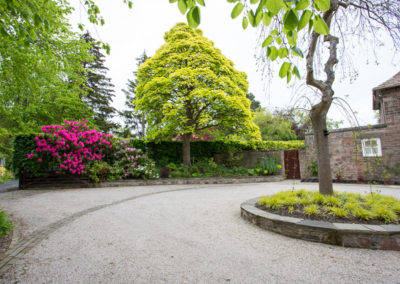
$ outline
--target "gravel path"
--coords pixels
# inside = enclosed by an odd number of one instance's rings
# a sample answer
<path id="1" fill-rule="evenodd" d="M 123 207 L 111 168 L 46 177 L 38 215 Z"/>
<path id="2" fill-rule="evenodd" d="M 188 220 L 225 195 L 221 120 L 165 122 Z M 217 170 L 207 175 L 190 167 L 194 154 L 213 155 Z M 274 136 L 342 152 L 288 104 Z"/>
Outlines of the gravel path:
<path id="1" fill-rule="evenodd" d="M 8 210 L 19 222 L 18 230 L 23 237 L 29 237 L 32 233 L 79 212 L 88 212 L 77 218 L 64 224 L 49 234 L 45 240 L 41 240 L 32 248 L 15 260 L 13 266 L 0 279 L 0 283 L 198 283 L 284 283 L 291 282 L 322 283 L 400 283 L 400 252 L 343 248 L 293 239 L 260 229 L 240 218 L 240 203 L 254 197 L 292 188 L 293 183 L 286 181 L 278 183 L 235 185 L 173 186 L 161 186 L 126 188 L 84 189 L 45 191 L 19 191 L 0 194 L 0 207 Z M 370 191 L 368 186 L 352 185 L 336 185 L 337 190 L 360 192 Z M 375 191 L 400 197 L 400 187 L 374 187 Z M 295 188 L 315 189 L 317 184 L 295 184 Z M 97 206 L 101 206 L 95 210 L 89 210 Z M 150 193 L 154 195 L 141 196 Z"/>

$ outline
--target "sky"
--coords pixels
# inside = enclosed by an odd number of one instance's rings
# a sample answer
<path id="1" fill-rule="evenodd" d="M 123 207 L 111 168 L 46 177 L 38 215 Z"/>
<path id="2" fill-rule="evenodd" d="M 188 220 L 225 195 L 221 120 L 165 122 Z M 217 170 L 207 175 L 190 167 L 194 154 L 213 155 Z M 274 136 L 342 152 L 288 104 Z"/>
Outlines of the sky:
<path id="1" fill-rule="evenodd" d="M 186 17 L 180 13 L 175 3 L 171 5 L 168 0 L 133 0 L 133 8 L 129 10 L 122 0 L 96 0 L 100 8 L 101 13 L 105 20 L 105 26 L 98 26 L 88 23 L 85 11 L 78 0 L 70 0 L 71 5 L 75 7 L 75 11 L 70 15 L 70 22 L 77 32 L 77 22 L 83 23 L 93 37 L 111 45 L 111 53 L 106 58 L 106 66 L 110 69 L 107 75 L 115 86 L 116 95 L 113 102 L 113 106 L 120 110 L 124 108 L 125 98 L 122 89 L 126 88 L 127 80 L 133 78 L 133 72 L 137 69 L 136 60 L 145 50 L 148 55 L 153 55 L 159 47 L 164 44 L 163 35 L 178 22 L 186 22 Z M 225 0 L 206 0 L 206 7 L 201 9 L 201 23 L 199 28 L 203 30 L 203 35 L 214 42 L 215 46 L 220 49 L 225 56 L 234 62 L 236 69 L 248 73 L 249 89 L 263 106 L 271 110 L 293 106 L 297 98 L 305 92 L 304 88 L 289 86 L 278 76 L 279 68 L 277 66 L 273 78 L 267 78 L 257 71 L 256 51 L 258 30 L 249 26 L 246 31 L 242 29 L 240 19 L 232 20 L 230 16 L 233 5 Z M 394 53 L 388 43 L 376 49 L 379 64 L 375 64 L 375 59 L 367 58 L 366 54 L 355 51 L 356 55 L 352 59 L 354 67 L 358 74 L 357 79 L 350 83 L 348 79 L 336 80 L 334 86 L 335 96 L 344 98 L 356 113 L 359 125 L 376 124 L 375 114 L 372 110 L 372 89 L 387 80 L 400 71 L 398 67 L 399 61 L 393 58 Z M 342 128 L 350 126 L 346 114 L 338 107 L 332 106 L 328 116 L 335 120 L 343 120 Z"/>

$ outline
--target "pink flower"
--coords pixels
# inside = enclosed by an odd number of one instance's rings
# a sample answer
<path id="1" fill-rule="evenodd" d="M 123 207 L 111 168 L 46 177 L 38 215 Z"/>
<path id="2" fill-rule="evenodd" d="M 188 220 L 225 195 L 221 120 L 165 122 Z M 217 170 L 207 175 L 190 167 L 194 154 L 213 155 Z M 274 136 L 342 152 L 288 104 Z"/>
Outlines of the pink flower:
<path id="1" fill-rule="evenodd" d="M 38 158 L 38 162 L 42 162 L 42 159 L 40 158 Z"/>
<path id="2" fill-rule="evenodd" d="M 34 154 L 32 153 L 31 153 L 27 155 L 28 160 L 29 159 L 33 158 Z"/>

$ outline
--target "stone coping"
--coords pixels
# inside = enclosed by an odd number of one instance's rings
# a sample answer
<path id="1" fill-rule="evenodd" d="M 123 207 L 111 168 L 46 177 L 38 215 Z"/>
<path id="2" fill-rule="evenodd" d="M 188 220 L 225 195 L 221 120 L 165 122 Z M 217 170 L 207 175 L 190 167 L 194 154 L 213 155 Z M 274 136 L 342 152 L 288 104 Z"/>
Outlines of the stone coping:
<path id="1" fill-rule="evenodd" d="M 38 189 L 50 189 L 55 188 L 59 189 L 78 188 L 94 188 L 117 187 L 142 186 L 165 185 L 176 185 L 199 184 L 230 184 L 253 183 L 275 182 L 284 181 L 284 175 L 274 175 L 272 176 L 251 176 L 229 177 L 220 177 L 198 178 L 164 178 L 144 180 L 142 179 L 131 179 L 114 181 L 104 182 L 96 184 L 92 183 L 88 184 L 70 184 L 66 185 L 60 184 L 56 184 L 52 187 L 32 187 L 26 188 L 35 190 Z"/>
<path id="2" fill-rule="evenodd" d="M 264 229 L 268 230 L 291 237 L 309 241 L 318 242 L 322 243 L 347 247 L 376 249 L 385 250 L 393 250 L 400 251 L 400 225 L 374 225 L 341 223 L 334 223 L 323 221 L 310 220 L 279 215 L 270 213 L 260 209 L 255 206 L 261 196 L 247 201 L 241 204 L 241 216 L 245 219 Z"/>

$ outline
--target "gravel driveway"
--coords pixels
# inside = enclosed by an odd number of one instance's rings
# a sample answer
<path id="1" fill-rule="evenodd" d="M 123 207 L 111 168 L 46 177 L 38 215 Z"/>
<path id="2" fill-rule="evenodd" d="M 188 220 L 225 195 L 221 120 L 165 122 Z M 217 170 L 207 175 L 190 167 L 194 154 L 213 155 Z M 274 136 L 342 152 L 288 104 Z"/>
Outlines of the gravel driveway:
<path id="1" fill-rule="evenodd" d="M 291 283 L 400 283 L 400 252 L 344 248 L 293 239 L 263 230 L 240 218 L 240 204 L 248 199 L 286 189 L 297 188 L 317 189 L 317 184 L 297 184 L 287 181 L 277 183 L 229 185 L 216 185 L 156 186 L 119 188 L 55 190 L 51 191 L 14 191 L 0 194 L 0 207 L 6 209 L 18 223 L 18 240 L 30 238 L 36 231 L 47 228 L 52 224 L 60 224 L 56 229 L 37 241 L 33 248 L 15 258 L 12 265 L 0 278 L 0 283 Z M 369 186 L 355 185 L 335 185 L 337 190 L 360 192 L 369 192 Z M 382 193 L 400 197 L 400 187 L 374 187 Z"/>

